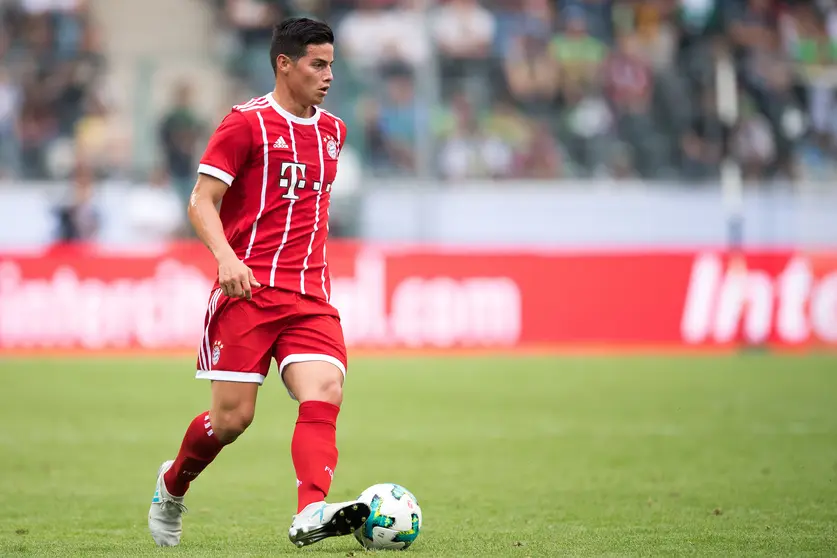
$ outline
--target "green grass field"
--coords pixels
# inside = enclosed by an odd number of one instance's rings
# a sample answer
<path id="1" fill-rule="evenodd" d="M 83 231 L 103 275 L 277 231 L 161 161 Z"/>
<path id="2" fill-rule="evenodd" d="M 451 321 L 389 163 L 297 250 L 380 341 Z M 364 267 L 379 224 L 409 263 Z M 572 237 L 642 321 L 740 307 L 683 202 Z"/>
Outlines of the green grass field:
<path id="1" fill-rule="evenodd" d="M 403 484 L 416 494 L 424 512 L 424 528 L 407 556 L 837 556 L 837 360 L 830 356 L 745 355 L 732 357 L 518 358 L 383 359 L 353 361 L 338 431 L 340 459 L 330 499 L 351 499 L 370 484 L 389 481 Z M 157 550 L 146 531 L 146 516 L 158 465 L 175 454 L 184 428 L 208 404 L 209 384 L 192 378 L 193 360 L 136 359 L 130 360 L 0 360 L 0 556 L 359 556 L 364 553 L 351 536 L 296 550 L 286 539 L 297 491 L 288 447 L 297 409 L 273 373 L 262 389 L 255 424 L 237 443 L 227 448 L 190 490 L 181 547 Z"/>

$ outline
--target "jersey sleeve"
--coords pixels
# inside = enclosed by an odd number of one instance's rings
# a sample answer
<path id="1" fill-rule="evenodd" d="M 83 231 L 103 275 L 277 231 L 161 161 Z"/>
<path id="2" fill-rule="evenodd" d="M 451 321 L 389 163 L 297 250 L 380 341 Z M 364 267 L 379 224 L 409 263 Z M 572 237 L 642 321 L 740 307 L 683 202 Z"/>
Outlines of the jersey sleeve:
<path id="1" fill-rule="evenodd" d="M 242 113 L 234 110 L 224 118 L 210 138 L 206 149 L 200 161 L 198 169 L 198 174 L 205 174 L 216 178 L 231 186 L 233 181 L 248 159 L 252 142 L 250 124 Z"/>

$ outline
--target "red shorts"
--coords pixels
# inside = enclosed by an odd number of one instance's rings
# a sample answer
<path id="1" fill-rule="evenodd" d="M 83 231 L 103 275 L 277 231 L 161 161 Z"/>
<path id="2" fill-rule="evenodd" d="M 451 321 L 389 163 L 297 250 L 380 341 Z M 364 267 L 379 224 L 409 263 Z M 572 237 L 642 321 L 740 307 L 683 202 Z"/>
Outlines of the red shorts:
<path id="1" fill-rule="evenodd" d="M 254 288 L 251 300 L 227 297 L 217 288 L 213 290 L 208 303 L 204 333 L 199 350 L 196 378 L 204 379 L 256 383 L 261 384 L 268 373 L 272 357 L 278 362 L 280 377 L 286 366 L 292 363 L 310 361 L 324 361 L 334 364 L 345 376 L 347 364 L 346 351 L 342 328 L 337 310 L 327 302 L 300 294 L 271 287 Z"/>

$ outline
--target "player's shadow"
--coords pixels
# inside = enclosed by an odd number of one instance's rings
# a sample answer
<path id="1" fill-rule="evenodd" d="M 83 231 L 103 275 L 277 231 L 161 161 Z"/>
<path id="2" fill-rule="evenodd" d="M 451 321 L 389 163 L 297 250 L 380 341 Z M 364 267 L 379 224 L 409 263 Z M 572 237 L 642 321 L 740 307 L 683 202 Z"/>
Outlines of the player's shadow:
<path id="1" fill-rule="evenodd" d="M 373 556 L 377 553 L 367 551 L 359 545 L 341 545 L 337 547 L 329 547 L 316 545 L 313 545 L 296 550 L 300 553 L 335 554 L 339 553 L 343 556 L 349 556 L 353 555 L 356 557 L 369 556 Z"/>

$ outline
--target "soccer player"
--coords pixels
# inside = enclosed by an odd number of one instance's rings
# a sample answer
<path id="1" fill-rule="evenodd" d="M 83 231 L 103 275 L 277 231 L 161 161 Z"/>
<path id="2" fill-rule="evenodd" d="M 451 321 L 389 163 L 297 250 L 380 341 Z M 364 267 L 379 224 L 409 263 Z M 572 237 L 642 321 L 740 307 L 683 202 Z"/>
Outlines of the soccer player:
<path id="1" fill-rule="evenodd" d="M 211 407 L 191 420 L 176 458 L 160 465 L 148 518 L 152 537 L 159 546 L 176 546 L 181 539 L 184 497 L 190 485 L 226 445 L 233 443 L 253 420 L 258 389 L 268 372 L 272 357 L 278 362 L 280 376 L 299 409 L 290 450 L 297 477 L 298 505 L 288 536 L 299 547 L 330 537 L 349 534 L 367 519 L 370 507 L 357 501 L 329 504 L 325 502 L 338 460 L 335 436 L 347 360 L 339 312 L 329 303 L 330 285 L 326 245 L 331 188 L 336 174 L 338 157 L 347 135 L 343 121 L 319 108 L 332 82 L 333 34 L 327 24 L 300 17 L 284 21 L 274 28 L 270 57 L 276 78 L 274 92 L 234 107 L 216 129 L 201 160 L 188 211 L 191 223 L 218 263 L 218 278 L 209 298 L 203 338 L 199 348 L 196 378 L 211 380 Z"/>

